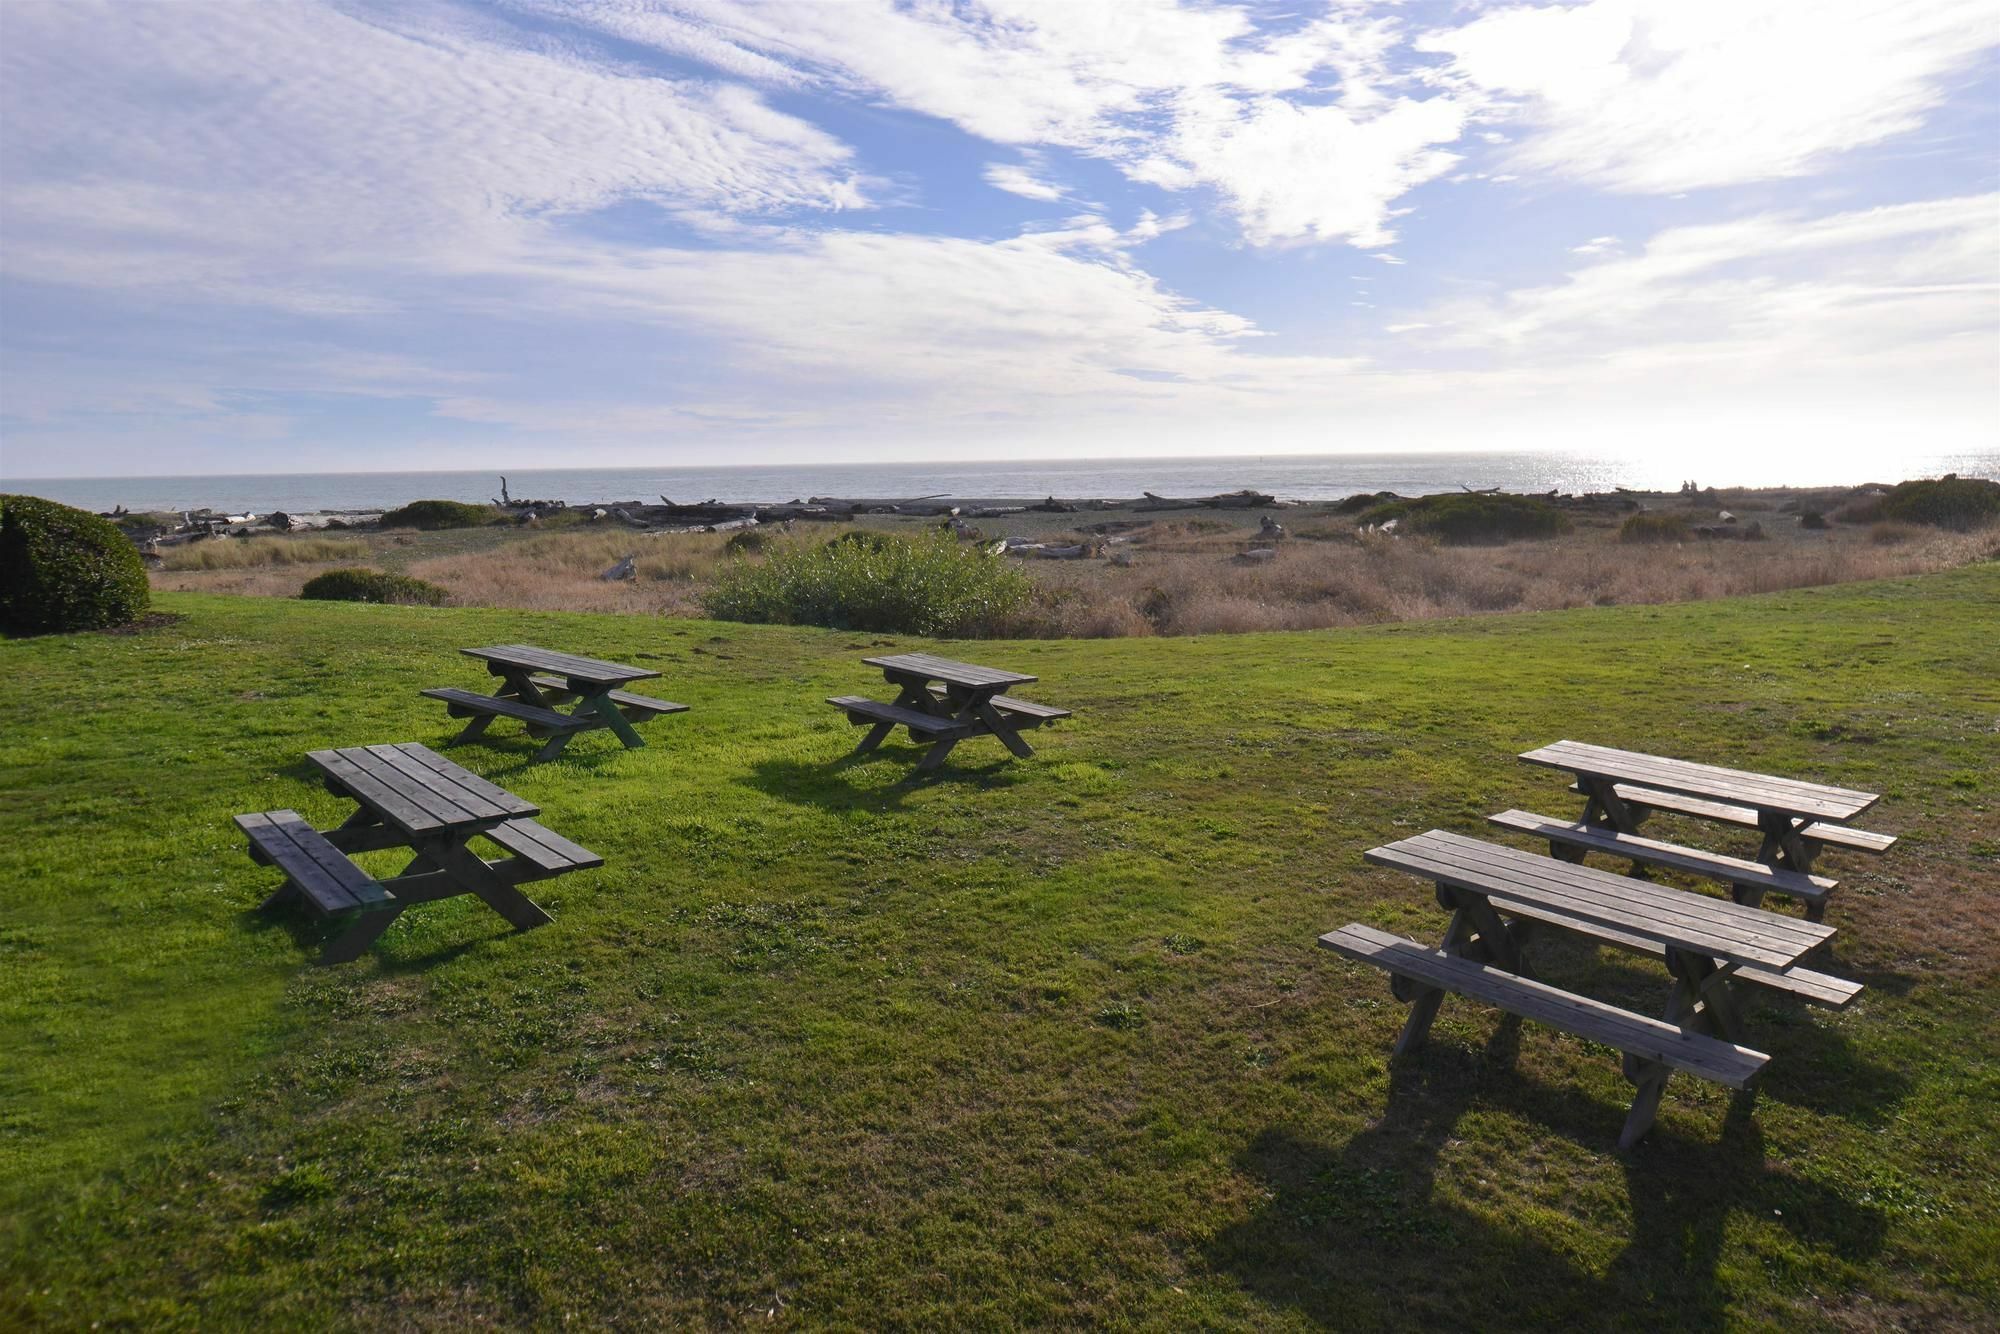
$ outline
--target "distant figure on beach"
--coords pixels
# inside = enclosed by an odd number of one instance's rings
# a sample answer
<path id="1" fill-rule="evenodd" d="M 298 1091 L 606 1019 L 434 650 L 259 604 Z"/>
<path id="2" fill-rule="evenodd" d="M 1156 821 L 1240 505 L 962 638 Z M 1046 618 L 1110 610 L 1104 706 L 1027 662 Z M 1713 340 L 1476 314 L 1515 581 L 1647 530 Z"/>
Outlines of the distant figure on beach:
<path id="1" fill-rule="evenodd" d="M 1285 536 L 1285 529 L 1272 516 L 1266 515 L 1262 520 L 1257 536 L 1258 540 L 1266 542 L 1282 540 Z"/>

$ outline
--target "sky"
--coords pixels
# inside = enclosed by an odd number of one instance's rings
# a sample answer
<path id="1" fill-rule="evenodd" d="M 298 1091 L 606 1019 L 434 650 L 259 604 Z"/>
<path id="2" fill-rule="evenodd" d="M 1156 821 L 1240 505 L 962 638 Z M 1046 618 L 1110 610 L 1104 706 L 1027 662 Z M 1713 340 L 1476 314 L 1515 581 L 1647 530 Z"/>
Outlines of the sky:
<path id="1" fill-rule="evenodd" d="M 0 473 L 12 477 L 1463 449 L 1817 453 L 2000 448 L 2000 0 L 1567 0 L 1557 3 L 1134 0 L 5 0 L 0 5 Z"/>

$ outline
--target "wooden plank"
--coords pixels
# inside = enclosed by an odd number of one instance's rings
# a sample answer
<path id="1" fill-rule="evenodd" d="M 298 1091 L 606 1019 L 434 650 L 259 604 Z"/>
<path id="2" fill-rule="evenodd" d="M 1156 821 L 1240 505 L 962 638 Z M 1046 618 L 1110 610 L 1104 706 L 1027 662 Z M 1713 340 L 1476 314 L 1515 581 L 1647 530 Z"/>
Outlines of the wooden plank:
<path id="1" fill-rule="evenodd" d="M 1011 717 L 1017 726 L 1035 726 L 1073 716 L 1071 710 L 1029 701 L 1007 694 L 991 696 L 986 703 L 998 712 Z M 932 687 L 930 693 L 940 700 L 948 698 L 945 690 L 940 687 Z"/>
<path id="2" fill-rule="evenodd" d="M 1442 864 L 1497 874 L 1509 892 L 1580 899 L 1600 921 L 1608 909 L 1622 916 L 1612 923 L 1638 930 L 1663 928 L 1703 932 L 1719 942 L 1808 951 L 1832 936 L 1833 928 L 1669 887 L 1440 831 L 1415 842 Z"/>
<path id="3" fill-rule="evenodd" d="M 389 902 L 380 885 L 313 829 L 293 810 L 278 811 L 234 817 L 254 848 L 275 867 L 284 872 L 318 910 L 328 915 Z"/>
<path id="4" fill-rule="evenodd" d="M 1703 800 L 1695 797 L 1629 784 L 1616 784 L 1615 791 L 1620 798 L 1634 806 L 1754 829 L 1760 828 L 1759 812 L 1750 808 Z M 1877 855 L 1883 854 L 1898 841 L 1897 837 L 1826 822 L 1811 822 L 1802 824 L 1798 831 L 1800 837 L 1809 841 Z M 1572 786 L 1571 791 L 1584 795 L 1579 787 Z"/>
<path id="5" fill-rule="evenodd" d="M 412 836 L 430 834 L 449 827 L 447 823 L 378 778 L 371 769 L 361 768 L 344 750 L 309 751 L 307 759 L 321 769 L 331 786 L 362 804 L 393 826 Z"/>
<path id="6" fill-rule="evenodd" d="M 1589 776 L 1636 783 L 1668 791 L 1747 804 L 1760 810 L 1809 818 L 1843 821 L 1857 815 L 1880 799 L 1876 794 L 1563 740 L 1519 755 L 1523 761 Z"/>
<path id="7" fill-rule="evenodd" d="M 531 862 L 548 872 L 559 873 L 602 866 L 604 861 L 602 857 L 528 819 L 516 819 L 486 830 L 485 835 L 506 850 Z"/>
<path id="8" fill-rule="evenodd" d="M 826 702 L 847 712 L 851 719 L 864 718 L 887 724 L 905 726 L 915 733 L 939 739 L 954 739 L 978 734 L 983 729 L 971 724 L 923 712 L 919 710 L 858 696 L 829 697 Z"/>
<path id="9" fill-rule="evenodd" d="M 526 816 L 538 813 L 539 807 L 493 784 L 418 743 L 369 746 L 370 751 L 393 763 L 412 778 L 480 819 Z"/>
<path id="10" fill-rule="evenodd" d="M 884 670 L 927 680 L 937 680 L 973 689 L 1033 683 L 1039 679 L 1035 676 L 946 659 L 929 654 L 913 653 L 863 658 L 863 664 Z"/>
<path id="11" fill-rule="evenodd" d="M 1683 871 L 1735 885 L 1747 885 L 1816 902 L 1824 900 L 1839 883 L 1828 878 L 1600 828 L 1514 809 L 1488 816 L 1489 823 L 1518 832 L 1579 848 Z"/>
<path id="12" fill-rule="evenodd" d="M 1492 966 L 1449 955 L 1360 924 L 1351 924 L 1318 938 L 1323 947 L 1439 989 L 1479 999 L 1507 1011 L 1637 1056 L 1736 1088 L 1745 1087 L 1770 1059 L 1766 1054 L 1503 971 Z"/>
<path id="13" fill-rule="evenodd" d="M 1811 1003 L 1833 1009 L 1843 1009 L 1859 997 L 1864 985 L 1794 965 L 1783 970 L 1750 963 L 1738 964 L 1731 977 L 1761 987 L 1791 994 Z M 1487 900 L 1501 913 L 1529 918 L 1631 952 L 1663 959 L 1666 950 L 1662 943 L 1557 912 L 1542 905 L 1523 903 L 1495 893 Z"/>
<path id="14" fill-rule="evenodd" d="M 461 716 L 466 712 L 508 717 L 554 731 L 577 731 L 595 725 L 594 720 L 586 722 L 561 713 L 510 697 L 487 695 L 452 687 L 427 688 L 420 692 L 423 696 L 441 700 L 451 705 L 454 715 Z"/>
<path id="15" fill-rule="evenodd" d="M 434 812 L 456 825 L 472 824 L 508 818 L 510 812 L 495 804 L 460 788 L 448 778 L 432 771 L 403 754 L 393 744 L 365 748 L 385 766 L 384 780 L 401 784 L 412 800 L 429 803 Z"/>
<path id="16" fill-rule="evenodd" d="M 689 711 L 689 706 L 627 691 L 615 689 L 607 692 L 607 697 L 622 708 L 630 708 L 654 714 L 669 714 Z M 544 689 L 574 696 L 580 693 L 571 689 L 563 679 L 550 676 L 536 676 L 531 679 L 535 685 Z"/>
<path id="17" fill-rule="evenodd" d="M 537 646 L 514 644 L 460 650 L 463 654 L 496 663 L 533 670 L 548 671 L 574 680 L 596 685 L 616 685 L 629 681 L 656 677 L 662 674 L 656 670 L 548 650 Z"/>
<path id="18" fill-rule="evenodd" d="M 1833 935 L 1833 929 L 1606 872 L 1436 832 L 1365 852 L 1366 860 L 1478 893 L 1502 894 L 1718 958 L 1784 968 Z"/>

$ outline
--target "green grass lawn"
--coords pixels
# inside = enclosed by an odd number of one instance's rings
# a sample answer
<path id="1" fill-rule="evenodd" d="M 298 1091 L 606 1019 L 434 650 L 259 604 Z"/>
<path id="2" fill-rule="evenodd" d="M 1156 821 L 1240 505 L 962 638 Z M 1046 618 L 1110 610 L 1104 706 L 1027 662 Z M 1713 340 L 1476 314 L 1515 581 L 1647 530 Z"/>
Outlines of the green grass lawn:
<path id="1" fill-rule="evenodd" d="M 1023 763 L 981 740 L 938 779 L 910 781 L 910 747 L 845 764 L 855 734 L 822 696 L 882 688 L 859 657 L 917 640 L 672 620 L 162 596 L 185 620 L 151 631 L 0 643 L 0 1325 L 229 1327 L 781 1321 L 927 1328 L 1100 1321 L 1141 1326 L 1987 1325 L 2000 1313 L 2000 563 L 1936 576 L 1728 602 L 1489 618 L 1296 635 L 943 646 L 942 651 L 1040 674 L 1029 696 L 1077 710 Z M 1512 756 L 1564 736 L 1883 791 L 1863 825 L 1903 836 L 1887 858 L 1828 854 L 1837 970 L 1870 988 L 1846 1014 L 1753 1004 L 1757 1043 L 1774 1055 L 1755 1104 L 1679 1075 L 1652 1135 L 1631 1155 L 1613 1151 L 1629 1093 L 1613 1053 L 1461 1001 L 1447 1004 L 1426 1053 L 1390 1064 L 1402 1012 L 1380 975 L 1315 948 L 1317 934 L 1354 919 L 1433 939 L 1444 924 L 1427 885 L 1363 865 L 1363 849 L 1434 826 L 1478 834 L 1491 810 L 1573 811 L 1560 777 Z M 448 738 L 456 728 L 419 687 L 487 681 L 457 647 L 518 640 L 660 668 L 656 693 L 694 705 L 630 753 L 599 732 L 542 767 L 512 724 L 454 757 L 542 806 L 544 823 L 606 856 L 608 866 L 529 888 L 556 923 L 521 935 L 469 897 L 410 911 L 362 962 L 317 970 L 310 923 L 252 912 L 274 877 L 248 860 L 230 814 L 292 806 L 323 827 L 351 809 L 313 784 L 302 753 L 321 746 Z M 1658 964 L 1575 949 L 1548 955 L 1545 976 L 1651 1012 L 1666 998 Z"/>

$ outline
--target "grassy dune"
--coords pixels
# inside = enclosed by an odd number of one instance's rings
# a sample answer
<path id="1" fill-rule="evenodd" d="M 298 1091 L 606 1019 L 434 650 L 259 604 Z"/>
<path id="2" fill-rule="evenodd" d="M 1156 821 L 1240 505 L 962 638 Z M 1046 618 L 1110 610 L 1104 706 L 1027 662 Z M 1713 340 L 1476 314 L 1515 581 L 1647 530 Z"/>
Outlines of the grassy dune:
<path id="1" fill-rule="evenodd" d="M 2000 682 L 2000 563 L 1935 575 L 1730 601 L 1432 621 L 1310 634 L 944 645 L 1043 677 L 1030 695 L 1077 709 L 1027 763 L 968 742 L 955 772 L 909 783 L 909 748 L 850 766 L 851 729 L 820 697 L 873 686 L 859 656 L 916 640 L 625 616 L 369 607 L 161 594 L 180 623 L 142 633 L 0 643 L 0 1325 L 185 1327 L 782 1322 L 935 1328 L 1101 1320 L 1140 1326 L 1985 1325 L 2000 1317 Z M 1492 809 L 1569 810 L 1559 779 L 1511 756 L 1562 735 L 1817 778 L 1887 794 L 1864 824 L 1904 836 L 1886 859 L 1829 855 L 1838 970 L 1870 986 L 1845 1015 L 1753 1003 L 1752 1023 L 1773 1060 L 1754 1106 L 1677 1077 L 1652 1136 L 1629 1156 L 1612 1151 L 1628 1093 L 1612 1053 L 1454 1002 L 1421 1059 L 1387 1061 L 1402 1013 L 1379 976 L 1316 950 L 1315 935 L 1351 919 L 1434 938 L 1443 921 L 1425 885 L 1362 864 L 1363 848 L 1435 825 L 1475 833 Z M 451 734 L 420 686 L 485 681 L 457 647 L 520 640 L 660 667 L 659 693 L 694 705 L 629 753 L 597 734 L 541 767 L 517 732 L 456 754 L 610 863 L 534 890 L 556 924 L 521 936 L 469 898 L 410 912 L 362 963 L 314 970 L 309 929 L 250 913 L 271 878 L 247 860 L 229 814 L 290 805 L 322 825 L 348 809 L 309 783 L 304 750 Z M 1663 969 L 1576 949 L 1549 958 L 1548 977 L 1650 1011 L 1665 999 Z"/>

